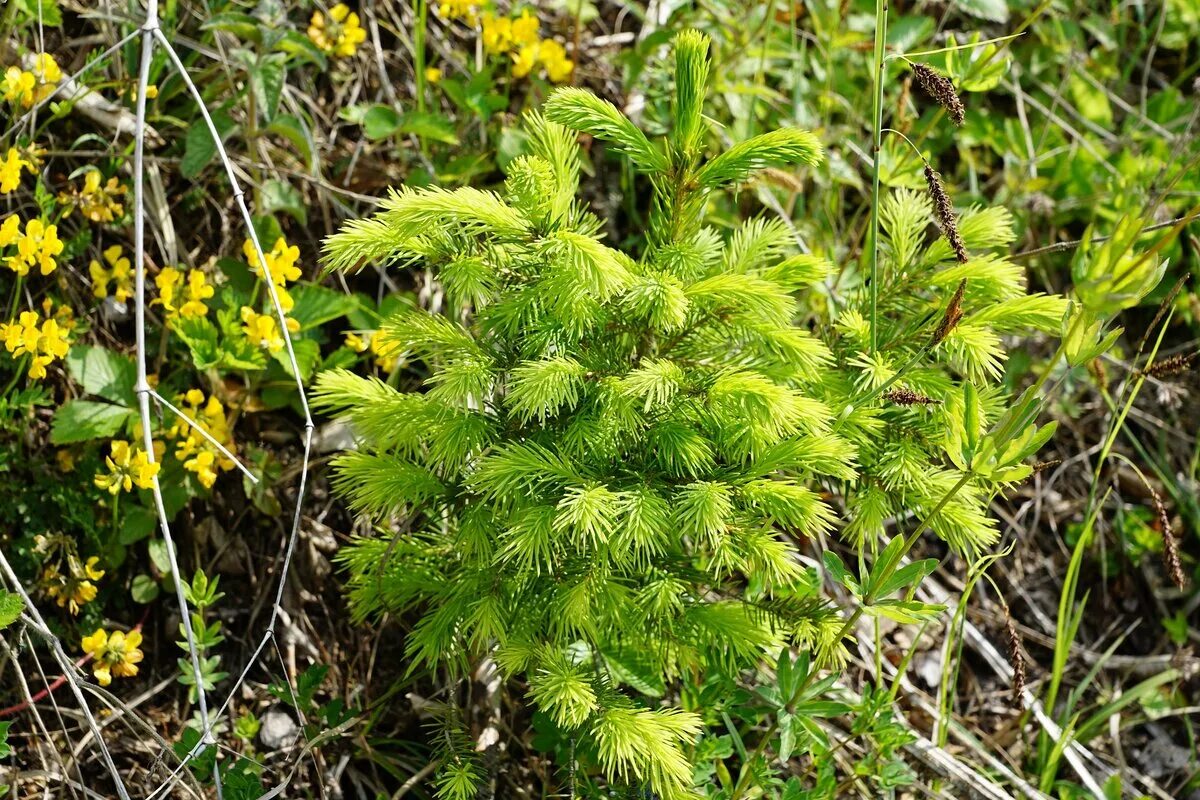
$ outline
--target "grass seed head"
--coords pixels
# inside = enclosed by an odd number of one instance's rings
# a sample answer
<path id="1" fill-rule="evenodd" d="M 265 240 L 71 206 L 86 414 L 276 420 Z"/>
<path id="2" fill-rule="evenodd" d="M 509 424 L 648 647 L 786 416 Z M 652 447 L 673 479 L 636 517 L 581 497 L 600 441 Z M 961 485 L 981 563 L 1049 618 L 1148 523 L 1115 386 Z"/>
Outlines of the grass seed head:
<path id="1" fill-rule="evenodd" d="M 1191 367 L 1191 362 L 1200 354 L 1199 351 L 1191 353 L 1180 353 L 1158 361 L 1143 370 L 1143 374 L 1157 378 L 1162 378 L 1177 375 L 1188 371 Z"/>
<path id="2" fill-rule="evenodd" d="M 924 173 L 930 195 L 933 201 L 934 209 L 940 228 L 954 251 L 957 259 L 960 263 L 966 263 L 969 257 L 966 248 L 959 231 L 956 218 L 951 201 L 943 185 L 939 174 L 926 164 L 924 168 Z"/>
<path id="3" fill-rule="evenodd" d="M 1162 529 L 1164 566 L 1172 582 L 1178 589 L 1182 590 L 1186 588 L 1187 582 L 1182 568 L 1178 546 L 1166 507 L 1157 491 L 1151 489 L 1152 501 Z"/>
<path id="4" fill-rule="evenodd" d="M 956 126 L 962 126 L 965 121 L 965 108 L 951 81 L 945 76 L 927 65 L 922 63 L 911 63 L 911 69 L 919 84 L 927 94 L 946 110 L 947 114 Z"/>
<path id="5" fill-rule="evenodd" d="M 1020 636 L 1007 607 L 1005 607 L 1005 625 L 1007 640 L 1009 661 L 1013 671 L 1012 692 L 1012 701 L 1017 708 L 1024 708 L 1023 695 L 1026 685 L 1027 676 L 1026 663 L 1022 649 Z"/>
<path id="6" fill-rule="evenodd" d="M 966 285 L 966 279 L 962 279 L 959 284 L 954 294 L 951 298 L 941 321 L 932 336 L 930 344 L 931 349 L 940 344 L 957 325 L 962 318 L 963 314 L 961 307 Z"/>
<path id="7" fill-rule="evenodd" d="M 894 404 L 902 406 L 925 405 L 931 405 L 938 404 L 940 401 L 918 393 L 906 388 L 894 388 L 884 393 L 884 399 Z"/>

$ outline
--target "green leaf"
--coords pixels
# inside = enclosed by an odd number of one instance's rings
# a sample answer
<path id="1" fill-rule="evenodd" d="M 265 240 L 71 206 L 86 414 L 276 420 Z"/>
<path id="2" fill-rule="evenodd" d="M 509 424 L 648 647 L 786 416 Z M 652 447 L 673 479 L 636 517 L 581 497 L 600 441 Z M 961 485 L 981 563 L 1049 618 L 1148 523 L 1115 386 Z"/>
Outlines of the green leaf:
<path id="1" fill-rule="evenodd" d="M 127 422 L 136 416 L 136 412 L 126 407 L 86 400 L 72 400 L 60 407 L 54 414 L 51 430 L 51 441 L 55 444 L 64 444 L 111 438 L 124 427 Z"/>
<path id="2" fill-rule="evenodd" d="M 271 179 L 264 182 L 261 189 L 261 202 L 263 210 L 269 213 L 281 211 L 287 213 L 302 225 L 307 225 L 307 209 L 300 191 L 294 186 L 284 181 L 276 179 Z"/>
<path id="3" fill-rule="evenodd" d="M 959 10 L 968 15 L 989 21 L 999 23 L 1007 21 L 1009 17 L 1008 3 L 1004 0 L 957 0 L 954 4 Z"/>
<path id="4" fill-rule="evenodd" d="M 665 685 L 661 675 L 657 670 L 653 659 L 637 653 L 629 648 L 621 650 L 604 652 L 604 659 L 609 674 L 615 682 L 627 684 L 648 697 L 662 697 L 665 693 Z"/>
<path id="5" fill-rule="evenodd" d="M 156 539 L 149 542 L 148 547 L 148 552 L 151 560 L 160 573 L 168 576 L 171 572 L 171 565 L 166 541 L 162 539 Z"/>
<path id="6" fill-rule="evenodd" d="M 257 19 L 249 14 L 234 12 L 222 12 L 214 15 L 201 25 L 201 30 L 218 30 L 233 34 L 237 38 L 244 41 L 258 43 L 262 43 L 262 35 Z"/>
<path id="7" fill-rule="evenodd" d="M 879 586 L 877 592 L 879 596 L 886 597 L 894 592 L 911 584 L 917 584 L 926 576 L 932 573 L 938 566 L 938 559 L 930 558 L 908 564 L 896 571 L 892 577 Z"/>
<path id="8" fill-rule="evenodd" d="M 850 589 L 857 594 L 861 594 L 861 590 L 857 581 L 850 575 L 841 559 L 836 553 L 831 550 L 826 550 L 823 555 L 823 562 L 826 569 L 837 582 Z"/>
<path id="9" fill-rule="evenodd" d="M 52 27 L 61 27 L 63 19 L 61 11 L 56 0 L 23 0 L 22 4 L 24 13 L 30 22 Z"/>
<path id="10" fill-rule="evenodd" d="M 261 116 L 268 123 L 276 116 L 281 100 L 283 88 L 286 82 L 286 55 L 277 53 L 261 56 L 250 69 L 250 83 Z"/>
<path id="11" fill-rule="evenodd" d="M 20 616 L 24 609 L 24 603 L 20 595 L 6 591 L 0 589 L 0 630 L 6 628 L 15 622 Z"/>
<path id="12" fill-rule="evenodd" d="M 294 30 L 288 30 L 283 32 L 274 45 L 277 50 L 294 57 L 300 61 L 307 61 L 317 65 L 324 72 L 327 62 L 325 55 L 310 38 Z"/>
<path id="13" fill-rule="evenodd" d="M 220 361 L 221 354 L 218 342 L 218 332 L 216 327 L 206 316 L 178 319 L 172 330 L 188 347 L 195 365 L 197 369 L 204 370 L 217 365 Z"/>
<path id="14" fill-rule="evenodd" d="M 399 130 L 401 122 L 401 115 L 395 108 L 381 104 L 376 104 L 367 109 L 362 119 L 362 123 L 365 135 L 370 139 L 375 140 L 386 138 L 394 134 Z"/>
<path id="15" fill-rule="evenodd" d="M 456 146 L 459 142 L 452 120 L 444 115 L 431 112 L 409 112 L 401 116 L 398 132 L 415 135 L 419 138 L 443 143 Z"/>
<path id="16" fill-rule="evenodd" d="M 132 408 L 136 405 L 134 393 L 137 370 L 134 360 L 102 347 L 76 345 L 71 348 L 66 359 L 67 368 L 74 380 L 81 385 L 87 394 L 94 395 L 109 401 Z"/>
<path id="17" fill-rule="evenodd" d="M 913 624 L 932 619 L 945 610 L 945 606 L 940 604 L 929 604 L 916 601 L 889 601 L 878 602 L 863 609 L 869 614 L 883 616 L 902 624 Z"/>
<path id="18" fill-rule="evenodd" d="M 290 315 L 299 322 L 302 330 L 307 330 L 347 315 L 354 311 L 360 305 L 354 296 L 313 284 L 300 284 L 290 291 L 295 303 Z"/>
<path id="19" fill-rule="evenodd" d="M 126 546 L 146 538 L 153 533 L 158 521 L 156 512 L 152 509 L 139 505 L 122 505 L 121 510 L 121 531 L 118 538 L 119 544 Z"/>
<path id="20" fill-rule="evenodd" d="M 297 117 L 287 114 L 280 114 L 265 128 L 268 132 L 281 136 L 291 144 L 296 154 L 305 165 L 311 165 L 313 160 L 313 145 L 311 135 L 307 127 Z"/>
<path id="21" fill-rule="evenodd" d="M 196 178 L 216 155 L 217 148 L 207 126 L 203 124 L 193 124 L 189 128 L 186 136 L 184 154 L 180 166 L 181 174 L 186 178 Z M 219 110 L 212 114 L 214 124 L 223 142 L 228 139 L 238 127 L 228 113 Z"/>
<path id="22" fill-rule="evenodd" d="M 131 595 L 134 601 L 140 604 L 148 604 L 157 598 L 159 594 L 159 584 L 150 575 L 142 573 L 138 575 L 133 579 L 131 587 Z"/>
<path id="23" fill-rule="evenodd" d="M 320 361 L 320 347 L 316 341 L 308 339 L 297 339 L 293 338 L 293 349 L 300 374 L 299 378 L 306 381 L 311 375 L 316 366 Z M 289 376 L 295 377 L 292 372 L 290 359 L 286 348 L 281 348 L 270 355 L 281 366 Z"/>

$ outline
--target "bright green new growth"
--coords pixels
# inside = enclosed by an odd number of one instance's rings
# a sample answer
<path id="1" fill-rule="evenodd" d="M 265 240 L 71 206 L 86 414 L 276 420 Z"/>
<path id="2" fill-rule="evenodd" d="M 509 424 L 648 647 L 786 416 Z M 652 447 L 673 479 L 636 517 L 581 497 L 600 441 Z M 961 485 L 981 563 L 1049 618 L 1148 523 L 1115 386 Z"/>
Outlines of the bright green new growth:
<path id="1" fill-rule="evenodd" d="M 910 510 L 959 551 L 985 548 L 997 538 L 986 504 L 1002 483 L 1025 477 L 1019 469 L 965 480 L 962 458 L 1006 400 L 995 386 L 1004 355 L 998 335 L 1028 328 L 1057 329 L 1065 307 L 1060 298 L 1026 296 L 1021 270 L 991 254 L 958 266 L 944 241 L 925 242 L 932 211 L 925 197 L 901 192 L 888 200 L 882 216 L 886 241 L 878 351 L 870 353 L 865 304 L 814 290 L 831 272 L 822 259 L 795 253 L 789 227 L 778 221 L 750 220 L 726 239 L 701 224 L 709 193 L 771 165 L 818 164 L 822 150 L 811 133 L 789 130 L 763 134 L 705 161 L 707 130 L 701 112 L 708 69 L 706 38 L 688 31 L 676 39 L 675 126 L 667 141 L 652 142 L 612 105 L 578 88 L 558 90 L 540 114 L 526 116 L 530 152 L 510 163 L 503 194 L 477 190 L 401 189 L 371 219 L 353 222 L 326 242 L 327 264 L 346 271 L 375 260 L 429 268 L 446 291 L 445 315 L 411 310 L 391 317 L 378 335 L 426 373 L 424 391 L 410 394 L 339 369 L 321 375 L 316 404 L 351 421 L 361 446 L 335 461 L 335 487 L 356 510 L 391 526 L 386 537 L 359 539 L 343 553 L 358 617 L 415 610 L 421 619 L 407 640 L 413 662 L 459 674 L 490 654 L 507 678 L 526 681 L 528 698 L 578 747 L 579 764 L 668 798 L 690 796 L 692 771 L 686 754 L 706 721 L 661 699 L 674 682 L 735 675 L 791 646 L 812 650 L 821 665 L 838 665 L 845 657 L 842 614 L 820 598 L 814 573 L 798 557 L 797 542 L 836 529 L 873 553 L 887 520 Z M 575 202 L 580 164 L 575 131 L 585 131 L 630 158 L 655 188 L 647 251 L 636 258 L 600 242 L 598 220 Z M 1007 213 L 983 209 L 962 217 L 962 236 L 974 253 L 1012 241 Z M 969 278 L 961 320 L 931 352 L 927 343 L 960 279 Z M 472 762 L 448 759 L 442 796 L 464 797 Z M 891 385 L 915 391 L 941 402 L 902 408 L 883 400 Z M 827 342 L 814 336 L 796 300 L 804 298 Z"/>

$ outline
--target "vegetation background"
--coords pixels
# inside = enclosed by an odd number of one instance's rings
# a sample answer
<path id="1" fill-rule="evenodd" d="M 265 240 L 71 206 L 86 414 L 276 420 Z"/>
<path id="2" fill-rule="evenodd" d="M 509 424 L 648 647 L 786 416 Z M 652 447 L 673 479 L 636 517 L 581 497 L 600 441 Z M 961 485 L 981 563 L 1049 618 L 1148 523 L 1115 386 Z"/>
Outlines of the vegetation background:
<path id="1" fill-rule="evenodd" d="M 612 2 L 165 0 L 158 21 L 203 104 L 160 43 L 147 62 L 141 180 L 136 149 L 143 3 L 8 0 L 0 11 L 0 339 L 0 550 L 3 554 L 0 791 L 16 797 L 210 796 L 401 797 L 1198 797 L 1196 567 L 1200 533 L 1196 295 L 1200 9 L 1191 2 Z M 548 576 L 593 575 L 599 548 L 574 551 L 562 542 L 604 541 L 628 511 L 575 490 L 544 558 L 519 554 L 487 574 L 514 587 L 488 618 L 434 613 L 488 595 L 468 556 L 513 541 L 476 534 L 408 472 L 380 481 L 397 453 L 473 500 L 535 520 L 537 463 L 515 460 L 476 483 L 469 473 L 486 448 L 449 448 L 447 413 L 479 410 L 479 381 L 503 383 L 500 442 L 545 444 L 588 461 L 609 443 L 656 492 L 736 483 L 738 494 L 680 494 L 670 542 L 613 536 L 616 570 L 639 604 L 564 606 L 552 579 L 545 595 L 519 594 Z M 640 430 L 679 397 L 704 399 L 691 424 L 712 441 L 711 464 L 679 437 L 630 444 L 602 417 L 609 399 L 593 372 L 614 378 L 611 397 L 636 397 L 628 428 Z M 736 470 L 806 436 L 828 448 L 798 467 L 778 456 L 772 486 L 737 484 Z M 688 585 L 656 596 L 708 612 L 662 634 L 650 573 Z M 672 276 L 700 318 L 673 330 L 667 320 Z M 635 364 L 594 366 L 626 333 L 637 340 Z M 483 348 L 501 376 L 459 367 L 461 348 Z M 135 185 L 145 201 L 145 259 L 136 265 Z M 528 283 L 545 317 L 500 302 Z M 652 629 L 643 659 L 611 645 Z M 521 371 L 559 356 L 573 361 L 552 375 Z M 681 372 L 650 371 L 673 347 Z M 135 304 L 139 265 L 145 272 L 145 321 Z M 429 319 L 469 332 L 465 345 Z M 756 614 L 715 614 L 736 601 Z"/>

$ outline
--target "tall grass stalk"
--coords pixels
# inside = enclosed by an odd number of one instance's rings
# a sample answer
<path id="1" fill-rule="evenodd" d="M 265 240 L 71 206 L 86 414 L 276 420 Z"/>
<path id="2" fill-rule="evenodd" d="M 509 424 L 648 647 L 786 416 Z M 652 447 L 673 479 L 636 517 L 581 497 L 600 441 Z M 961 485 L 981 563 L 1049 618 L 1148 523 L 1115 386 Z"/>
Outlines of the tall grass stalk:
<path id="1" fill-rule="evenodd" d="M 876 0 L 874 55 L 874 86 L 872 124 L 872 177 L 870 239 L 870 350 L 873 355 L 877 350 L 878 307 L 879 216 L 880 198 L 880 163 L 883 126 L 883 80 L 886 64 L 884 56 L 886 47 L 888 0 Z"/>

